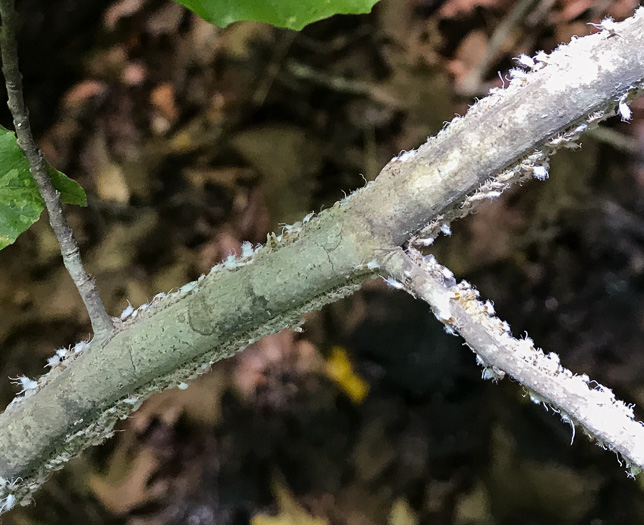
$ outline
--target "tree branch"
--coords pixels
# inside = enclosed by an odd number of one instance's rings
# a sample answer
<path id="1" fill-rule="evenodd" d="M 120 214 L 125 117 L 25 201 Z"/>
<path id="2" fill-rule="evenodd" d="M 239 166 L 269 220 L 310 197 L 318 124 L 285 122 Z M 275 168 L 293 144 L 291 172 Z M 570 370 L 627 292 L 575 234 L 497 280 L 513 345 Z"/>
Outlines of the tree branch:
<path id="1" fill-rule="evenodd" d="M 13 118 L 18 144 L 28 161 L 31 173 L 45 204 L 51 225 L 60 246 L 64 264 L 79 292 L 89 315 L 94 334 L 98 339 L 106 336 L 113 330 L 113 324 L 101 300 L 94 280 L 87 273 L 82 263 L 78 246 L 63 214 L 59 193 L 53 186 L 49 177 L 42 153 L 36 145 L 32 133 L 23 94 L 22 78 L 18 65 L 18 55 L 16 37 L 17 15 L 13 0 L 0 0 L 0 16 L 2 24 L 0 31 L 0 51 L 2 59 L 2 70 L 4 75 L 8 98 L 8 105 Z"/>
<path id="2" fill-rule="evenodd" d="M 77 345 L 77 351 L 61 351 L 62 361 L 38 381 L 37 387 L 16 399 L 0 417 L 0 476 L 6 480 L 4 488 L 0 482 L 0 497 L 13 497 L 16 503 L 27 502 L 30 494 L 55 470 L 84 448 L 110 437 L 114 422 L 134 410 L 148 394 L 184 382 L 261 337 L 299 323 L 300 315 L 354 292 L 362 281 L 374 275 L 374 257 L 399 247 L 430 222 L 452 219 L 525 176 L 544 178 L 546 157 L 590 126 L 611 115 L 618 101 L 644 84 L 644 9 L 639 9 L 634 17 L 610 30 L 576 40 L 539 60 L 531 72 L 516 73 L 510 85 L 475 104 L 466 117 L 456 119 L 444 130 L 415 151 L 407 152 L 387 163 L 377 180 L 317 216 L 291 228 L 281 237 L 270 236 L 266 246 L 250 257 L 228 260 L 203 277 L 168 295 L 163 294 L 128 315 L 111 340 Z"/>
<path id="3" fill-rule="evenodd" d="M 477 361 L 484 366 L 483 378 L 499 380 L 507 373 L 527 389 L 533 402 L 552 408 L 559 413 L 563 421 L 571 425 L 574 439 L 575 425 L 579 425 L 591 439 L 604 448 L 617 452 L 624 458 L 631 475 L 635 476 L 644 469 L 644 426 L 634 419 L 633 409 L 615 398 L 611 390 L 590 379 L 587 375 L 576 375 L 562 366 L 556 353 L 545 354 L 529 337 L 519 340 L 512 337 L 509 325 L 496 317 L 491 303 L 480 302 L 478 291 L 465 281 L 458 284 L 449 270 L 437 263 L 432 255 L 424 257 L 415 250 L 407 254 L 400 249 L 383 258 L 382 268 L 411 292 L 430 304 L 436 316 L 448 329 L 459 333 L 477 356 Z"/>

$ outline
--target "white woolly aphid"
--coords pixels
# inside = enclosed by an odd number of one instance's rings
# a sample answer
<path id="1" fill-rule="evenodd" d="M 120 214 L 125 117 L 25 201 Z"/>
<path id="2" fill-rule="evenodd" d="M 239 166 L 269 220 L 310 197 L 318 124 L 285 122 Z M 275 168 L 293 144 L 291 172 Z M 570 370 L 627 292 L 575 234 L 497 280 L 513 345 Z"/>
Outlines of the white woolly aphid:
<path id="1" fill-rule="evenodd" d="M 14 507 L 16 503 L 16 499 L 15 495 L 11 494 L 8 494 L 5 498 L 0 500 L 0 512 L 5 512 L 10 510 Z"/>
<path id="2" fill-rule="evenodd" d="M 241 253 L 242 258 L 248 258 L 253 256 L 255 252 L 253 246 L 250 242 L 246 241 L 244 241 L 241 246 L 242 254 Z"/>
<path id="3" fill-rule="evenodd" d="M 632 111 L 626 102 L 626 97 L 622 97 L 619 101 L 618 106 L 618 113 L 620 116 L 622 121 L 627 121 L 631 120 L 632 116 Z"/>
<path id="4" fill-rule="evenodd" d="M 417 152 L 416 150 L 411 150 L 407 151 L 401 151 L 399 155 L 395 157 L 391 160 L 398 162 L 406 162 L 414 158 Z"/>
<path id="5" fill-rule="evenodd" d="M 532 168 L 533 176 L 534 178 L 540 181 L 544 181 L 548 179 L 549 176 L 547 168 L 544 166 L 535 166 Z"/>
<path id="6" fill-rule="evenodd" d="M 384 282 L 390 287 L 394 288 L 395 289 L 404 289 L 404 288 L 403 284 L 399 282 L 395 279 L 391 277 L 386 277 L 388 278 L 383 278 Z"/>
<path id="7" fill-rule="evenodd" d="M 38 385 L 37 381 L 31 379 L 23 375 L 16 378 L 9 378 L 15 384 L 21 386 L 22 390 L 17 394 L 21 394 L 33 390 L 37 389 Z"/>
<path id="8" fill-rule="evenodd" d="M 234 254 L 230 254 L 225 260 L 223 264 L 226 269 L 233 269 L 237 267 L 237 263 L 236 258 Z"/>
<path id="9" fill-rule="evenodd" d="M 134 307 L 128 302 L 128 306 L 124 309 L 120 315 L 120 320 L 124 320 L 131 316 L 132 315 L 134 311 Z"/>

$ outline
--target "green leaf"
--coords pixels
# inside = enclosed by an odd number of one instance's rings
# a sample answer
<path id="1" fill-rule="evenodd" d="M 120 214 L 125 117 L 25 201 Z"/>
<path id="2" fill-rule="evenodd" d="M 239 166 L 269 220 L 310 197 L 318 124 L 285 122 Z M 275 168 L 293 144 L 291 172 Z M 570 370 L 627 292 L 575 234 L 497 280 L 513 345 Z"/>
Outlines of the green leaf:
<path id="1" fill-rule="evenodd" d="M 0 250 L 14 242 L 16 238 L 37 220 L 42 212 L 44 204 L 29 170 L 28 162 L 18 145 L 14 133 L 0 126 Z M 47 169 L 54 186 L 61 194 L 61 199 L 65 202 L 73 204 L 86 205 L 86 196 L 84 190 L 77 183 L 47 164 Z"/>
<path id="2" fill-rule="evenodd" d="M 354 14 L 370 12 L 373 6 L 378 0 L 175 0 L 213 24 L 222 27 L 238 21 L 249 20 L 269 23 L 276 26 L 299 30 L 308 24 L 335 14 Z"/>

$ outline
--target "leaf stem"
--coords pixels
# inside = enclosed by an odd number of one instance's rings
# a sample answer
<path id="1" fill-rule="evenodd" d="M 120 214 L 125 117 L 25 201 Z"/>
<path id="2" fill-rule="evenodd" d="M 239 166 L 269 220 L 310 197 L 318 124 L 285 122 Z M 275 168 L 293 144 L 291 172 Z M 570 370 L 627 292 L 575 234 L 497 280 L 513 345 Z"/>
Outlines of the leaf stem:
<path id="1" fill-rule="evenodd" d="M 60 245 L 63 261 L 78 290 L 88 312 L 95 337 L 100 338 L 110 333 L 113 328 L 111 317 L 107 313 L 100 297 L 94 280 L 86 271 L 81 260 L 79 248 L 74 238 L 73 233 L 64 216 L 58 191 L 54 188 L 48 175 L 43 155 L 35 143 L 30 125 L 28 111 L 24 101 L 22 79 L 18 64 L 18 54 L 16 36 L 17 15 L 14 0 L 0 0 L 0 16 L 2 23 L 0 30 L 0 50 L 2 61 L 2 70 L 5 78 L 8 100 L 8 106 L 12 115 L 18 144 L 29 162 L 30 170 L 47 209 L 50 224 Z"/>

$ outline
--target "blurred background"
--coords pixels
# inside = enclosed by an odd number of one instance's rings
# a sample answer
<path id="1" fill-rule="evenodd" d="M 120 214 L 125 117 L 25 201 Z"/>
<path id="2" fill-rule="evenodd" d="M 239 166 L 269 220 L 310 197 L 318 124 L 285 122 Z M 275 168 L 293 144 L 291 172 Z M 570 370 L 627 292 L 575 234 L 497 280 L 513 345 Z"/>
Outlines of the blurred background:
<path id="1" fill-rule="evenodd" d="M 609 15 L 618 20 L 633 14 L 636 0 L 382 0 L 370 15 L 333 17 L 294 32 L 246 22 L 218 30 L 172 2 L 161 0 L 22 0 L 20 40 L 26 95 L 38 141 L 51 163 L 86 188 L 90 206 L 66 208 L 86 262 L 112 316 L 190 281 L 246 242 L 264 242 L 267 233 L 330 205 L 374 177 L 392 156 L 417 146 L 502 80 L 496 74 L 517 66 L 512 57 L 554 49 L 559 43 L 597 31 L 590 25 Z M 197 380 L 185 391 L 167 391 L 150 398 L 105 445 L 91 449 L 49 480 L 30 507 L 16 509 L 4 517 L 5 525 L 56 524 L 412 525 L 423 524 L 644 524 L 643 484 L 628 478 L 615 457 L 572 431 L 558 416 L 532 404 L 518 383 L 483 381 L 473 355 L 457 337 L 447 335 L 426 306 L 376 280 L 350 298 L 308 315 L 304 334 L 282 333 L 266 338 Z M 514 189 L 454 226 L 452 238 L 439 240 L 431 251 L 459 277 L 473 282 L 520 337 L 526 330 L 539 346 L 559 354 L 565 366 L 609 386 L 626 402 L 644 405 L 644 98 L 632 102 L 634 120 L 625 124 L 615 117 L 583 139 L 581 149 L 560 151 L 552 160 L 551 180 Z M 0 396 L 4 407 L 17 392 L 7 377 L 41 375 L 47 356 L 88 336 L 91 328 L 45 219 L 0 253 Z M 8 111 L 1 108 L 0 123 L 10 126 Z"/>

